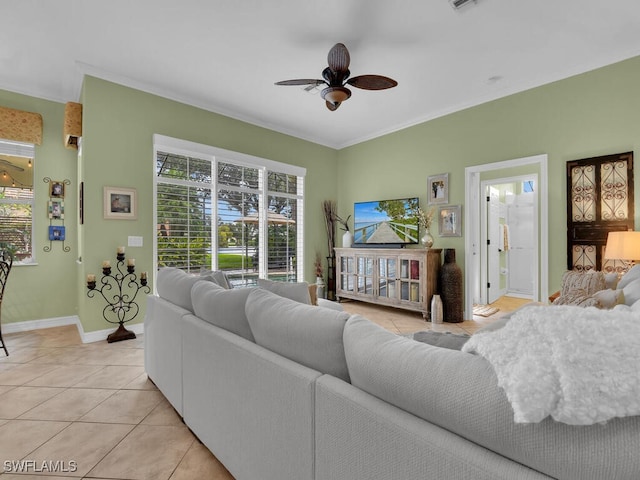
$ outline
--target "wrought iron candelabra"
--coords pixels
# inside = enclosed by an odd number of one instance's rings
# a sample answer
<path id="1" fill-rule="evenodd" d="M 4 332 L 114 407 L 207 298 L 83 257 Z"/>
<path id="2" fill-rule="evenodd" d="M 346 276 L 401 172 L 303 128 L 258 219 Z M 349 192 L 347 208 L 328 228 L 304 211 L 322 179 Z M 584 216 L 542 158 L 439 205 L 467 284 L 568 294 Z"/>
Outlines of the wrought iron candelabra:
<path id="1" fill-rule="evenodd" d="M 102 268 L 102 276 L 99 289 L 96 284 L 96 276 L 92 274 L 87 275 L 88 298 L 93 298 L 98 293 L 103 297 L 107 304 L 103 310 L 103 316 L 106 321 L 113 324 L 119 324 L 118 329 L 109 335 L 107 339 L 108 343 L 136 338 L 135 333 L 125 328 L 123 324 L 134 319 L 139 312 L 139 307 L 135 300 L 140 289 L 145 293 L 150 293 L 150 289 L 147 283 L 147 272 L 141 272 L 139 282 L 135 272 L 135 258 L 127 261 L 125 274 L 125 260 L 124 247 L 118 247 L 116 273 L 112 273 L 112 268 L 108 260 L 103 261 Z"/>

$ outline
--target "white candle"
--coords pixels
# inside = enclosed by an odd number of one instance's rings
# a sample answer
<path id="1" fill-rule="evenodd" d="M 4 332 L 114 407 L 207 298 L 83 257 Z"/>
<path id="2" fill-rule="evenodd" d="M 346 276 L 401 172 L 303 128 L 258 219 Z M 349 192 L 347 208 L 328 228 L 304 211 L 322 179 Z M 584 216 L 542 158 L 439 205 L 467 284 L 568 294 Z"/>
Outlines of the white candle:
<path id="1" fill-rule="evenodd" d="M 102 268 L 110 268 L 110 261 L 108 260 L 104 260 L 102 263 Z"/>
<path id="2" fill-rule="evenodd" d="M 117 248 L 117 254 L 124 254 L 125 252 L 125 248 L 124 246 L 120 246 L 118 247 Z"/>
<path id="3" fill-rule="evenodd" d="M 96 279 L 95 274 L 88 274 L 87 277 L 87 282 L 95 282 Z"/>
<path id="4" fill-rule="evenodd" d="M 147 278 L 147 272 L 141 272 L 140 277 L 141 280 L 146 280 Z"/>
<path id="5" fill-rule="evenodd" d="M 133 258 L 131 258 L 127 260 L 127 265 L 130 266 L 134 266 L 135 264 L 135 259 Z"/>

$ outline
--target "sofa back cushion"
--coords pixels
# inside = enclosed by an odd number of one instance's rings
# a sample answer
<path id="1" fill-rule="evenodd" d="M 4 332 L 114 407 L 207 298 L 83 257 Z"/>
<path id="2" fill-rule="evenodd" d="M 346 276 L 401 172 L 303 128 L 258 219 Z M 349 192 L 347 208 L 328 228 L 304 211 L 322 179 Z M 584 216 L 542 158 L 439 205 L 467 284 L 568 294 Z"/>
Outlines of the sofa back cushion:
<path id="1" fill-rule="evenodd" d="M 226 289 L 211 281 L 202 281 L 195 283 L 191 291 L 191 296 L 195 315 L 208 322 L 253 342 L 254 338 L 245 314 L 245 304 L 252 289 Z"/>
<path id="2" fill-rule="evenodd" d="M 343 343 L 343 330 L 346 322 L 349 317 L 348 313 L 304 304 L 279 296 L 261 288 L 251 290 L 246 305 L 246 315 L 256 343 L 270 350 L 310 368 L 349 381 Z"/>
<path id="3" fill-rule="evenodd" d="M 157 293 L 160 297 L 193 313 L 193 308 L 191 300 L 191 289 L 196 282 L 204 279 L 198 276 L 189 274 L 180 269 L 171 267 L 165 267 L 158 270 L 156 284 Z"/>
<path id="4" fill-rule="evenodd" d="M 639 458 L 628 453 L 640 449 L 640 416 L 613 419 L 605 425 L 576 426 L 560 423 L 548 418 L 537 424 L 519 424 L 514 422 L 512 409 L 503 390 L 497 384 L 497 378 L 490 364 L 479 356 L 424 344 L 396 335 L 355 314 L 349 320 L 344 330 L 345 353 L 352 384 L 357 387 L 387 402 L 495 452 L 553 477 L 577 480 L 611 478 L 606 472 L 616 471 L 622 479 L 630 472 L 638 472 Z"/>
<path id="5" fill-rule="evenodd" d="M 286 282 L 274 281 L 266 279 L 258 279 L 257 283 L 259 287 L 282 297 L 290 299 L 300 303 L 309 305 L 312 304 L 308 283 L 304 282 Z"/>

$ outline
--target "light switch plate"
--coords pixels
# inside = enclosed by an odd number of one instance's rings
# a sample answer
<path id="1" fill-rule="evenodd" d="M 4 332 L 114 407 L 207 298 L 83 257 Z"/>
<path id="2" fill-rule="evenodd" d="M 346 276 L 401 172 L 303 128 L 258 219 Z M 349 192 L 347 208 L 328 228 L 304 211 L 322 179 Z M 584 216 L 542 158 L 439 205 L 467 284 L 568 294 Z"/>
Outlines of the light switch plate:
<path id="1" fill-rule="evenodd" d="M 128 246 L 131 247 L 142 247 L 143 245 L 143 237 L 139 236 L 128 236 Z"/>

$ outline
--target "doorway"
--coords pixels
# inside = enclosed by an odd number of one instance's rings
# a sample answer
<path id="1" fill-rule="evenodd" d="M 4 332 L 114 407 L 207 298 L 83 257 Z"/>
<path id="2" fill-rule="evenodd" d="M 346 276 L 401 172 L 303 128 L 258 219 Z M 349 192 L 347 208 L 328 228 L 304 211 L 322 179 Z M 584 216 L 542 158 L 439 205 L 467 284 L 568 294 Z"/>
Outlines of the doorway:
<path id="1" fill-rule="evenodd" d="M 486 233 L 482 228 L 484 214 L 486 207 L 486 195 L 482 188 L 482 182 L 494 179 L 500 179 L 525 175 L 537 175 L 538 185 L 536 202 L 537 212 L 537 262 L 533 267 L 537 273 L 537 280 L 534 285 L 532 297 L 532 301 L 540 301 L 548 296 L 548 209 L 547 186 L 547 154 L 533 156 L 469 167 L 465 169 L 465 281 L 465 318 L 473 319 L 473 304 L 487 303 L 487 272 L 483 265 L 483 259 L 486 255 Z"/>
<path id="2" fill-rule="evenodd" d="M 537 296 L 538 280 L 538 216 L 537 207 L 538 181 L 537 174 L 526 175 L 483 181 L 480 187 L 486 198 L 486 206 L 481 225 L 482 236 L 486 241 L 485 248 L 481 250 L 482 286 L 487 289 L 483 297 L 487 303 L 491 304 L 504 296 L 522 298 L 531 300 Z"/>

